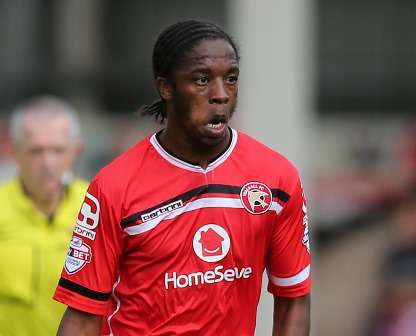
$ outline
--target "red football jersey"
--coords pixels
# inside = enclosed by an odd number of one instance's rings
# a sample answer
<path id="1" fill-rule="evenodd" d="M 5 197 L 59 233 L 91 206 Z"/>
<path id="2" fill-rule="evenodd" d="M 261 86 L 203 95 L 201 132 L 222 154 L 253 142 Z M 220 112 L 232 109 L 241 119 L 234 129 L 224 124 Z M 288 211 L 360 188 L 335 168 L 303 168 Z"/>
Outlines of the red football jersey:
<path id="1" fill-rule="evenodd" d="M 232 136 L 228 148 L 205 169 L 178 159 L 161 147 L 157 134 L 143 140 L 101 170 L 91 183 L 78 217 L 61 277 L 54 298 L 76 309 L 105 316 L 101 335 L 253 335 L 263 272 L 267 268 L 269 279 L 268 291 L 277 296 L 298 297 L 310 292 L 310 254 L 305 200 L 297 170 L 287 159 L 241 132 L 230 129 Z"/>

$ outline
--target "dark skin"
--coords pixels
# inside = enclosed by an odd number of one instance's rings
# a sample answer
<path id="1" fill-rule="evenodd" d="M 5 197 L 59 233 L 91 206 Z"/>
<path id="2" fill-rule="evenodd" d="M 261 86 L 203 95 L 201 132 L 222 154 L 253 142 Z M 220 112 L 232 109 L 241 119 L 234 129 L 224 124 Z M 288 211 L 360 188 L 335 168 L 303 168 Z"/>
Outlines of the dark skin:
<path id="1" fill-rule="evenodd" d="M 167 125 L 160 138 L 163 146 L 178 157 L 206 168 L 210 162 L 226 149 L 230 140 L 230 135 L 228 129 L 228 123 L 234 111 L 237 101 L 239 68 L 237 57 L 231 45 L 223 39 L 201 41 L 184 55 L 177 65 L 171 78 L 157 77 L 156 82 L 161 97 L 165 100 L 167 109 Z M 275 298 L 274 309 L 273 336 L 309 336 L 310 314 L 310 299 L 308 295 L 300 298 Z M 99 336 L 102 321 L 102 317 L 67 308 L 58 331 L 59 336 L 75 335 L 86 336 Z"/>
<path id="2" fill-rule="evenodd" d="M 58 336 L 68 335 L 87 336 L 96 336 L 100 335 L 102 320 L 102 316 L 87 313 L 68 307 L 65 312 L 63 316 L 59 327 L 57 333 Z"/>
<path id="3" fill-rule="evenodd" d="M 274 297 L 273 331 L 272 336 L 305 336 L 309 335 L 310 329 L 310 295 L 306 295 L 298 298 L 290 298 Z"/>
<path id="4" fill-rule="evenodd" d="M 164 147 L 186 161 L 196 163 L 205 169 L 211 160 L 219 155 L 228 145 L 230 138 L 227 126 L 236 105 L 238 88 L 237 84 L 239 71 L 237 58 L 231 46 L 223 40 L 207 40 L 201 42 L 185 55 L 180 61 L 171 79 L 158 77 L 156 81 L 161 97 L 165 100 L 167 109 L 167 126 L 161 135 L 160 139 Z"/>

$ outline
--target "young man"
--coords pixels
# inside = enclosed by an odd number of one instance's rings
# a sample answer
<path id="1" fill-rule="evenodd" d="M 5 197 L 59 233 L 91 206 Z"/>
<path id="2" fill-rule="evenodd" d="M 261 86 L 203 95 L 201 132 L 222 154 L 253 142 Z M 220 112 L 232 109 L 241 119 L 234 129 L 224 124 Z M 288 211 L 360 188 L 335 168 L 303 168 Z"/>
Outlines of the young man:
<path id="1" fill-rule="evenodd" d="M 237 101 L 239 67 L 239 54 L 231 38 L 216 25 L 195 21 L 184 21 L 169 27 L 159 36 L 153 51 L 154 76 L 161 99 L 144 109 L 145 113 L 167 120 L 166 128 L 140 142 L 103 169 L 92 181 L 79 216 L 55 298 L 69 306 L 62 320 L 58 335 L 253 335 L 263 272 L 267 266 L 269 276 L 269 291 L 275 296 L 274 335 L 309 335 L 310 260 L 305 199 L 297 171 L 285 158 L 246 135 L 227 127 Z"/>
<path id="2" fill-rule="evenodd" d="M 10 131 L 13 155 L 16 161 L 18 172 L 16 177 L 0 185 L 0 201 L 1 205 L 0 220 L 0 335 L 36 336 L 51 335 L 55 333 L 64 310 L 62 306 L 51 300 L 67 249 L 75 217 L 82 203 L 87 187 L 87 182 L 70 178 L 70 171 L 81 148 L 80 127 L 74 111 L 65 102 L 53 97 L 36 97 L 18 107 L 12 114 L 10 120 Z"/>

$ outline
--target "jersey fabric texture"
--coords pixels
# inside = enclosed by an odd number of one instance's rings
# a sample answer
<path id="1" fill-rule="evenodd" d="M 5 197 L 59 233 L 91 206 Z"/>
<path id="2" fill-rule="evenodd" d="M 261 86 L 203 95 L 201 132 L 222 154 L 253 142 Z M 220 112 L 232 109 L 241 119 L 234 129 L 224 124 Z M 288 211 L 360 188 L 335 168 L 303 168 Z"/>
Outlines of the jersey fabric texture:
<path id="1" fill-rule="evenodd" d="M 20 336 L 55 335 L 56 331 L 64 310 L 62 306 L 51 299 L 57 284 L 62 267 L 62 263 L 68 250 L 68 240 L 71 236 L 73 226 L 87 188 L 87 183 L 80 180 L 74 180 L 67 186 L 62 200 L 53 219 L 50 219 L 37 210 L 24 192 L 20 181 L 16 178 L 0 186 L 0 201 L 1 205 L 0 220 L 0 336 Z"/>
<path id="2" fill-rule="evenodd" d="M 266 267 L 269 275 L 268 290 L 275 295 L 286 297 L 297 297 L 310 293 L 310 258 L 307 234 L 306 208 L 298 172 L 288 160 L 243 133 L 230 129 L 232 136 L 228 148 L 205 169 L 178 159 L 161 147 L 156 134 L 140 142 L 107 166 L 92 180 L 79 216 L 65 264 L 54 298 L 74 308 L 90 313 L 104 315 L 101 335 L 253 335 L 263 273 Z"/>

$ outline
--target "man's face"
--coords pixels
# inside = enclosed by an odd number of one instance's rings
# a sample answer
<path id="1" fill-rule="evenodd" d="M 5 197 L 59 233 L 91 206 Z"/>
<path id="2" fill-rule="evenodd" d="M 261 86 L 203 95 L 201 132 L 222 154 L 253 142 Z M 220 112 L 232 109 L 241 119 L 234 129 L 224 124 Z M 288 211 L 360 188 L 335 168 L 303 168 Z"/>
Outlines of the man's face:
<path id="1" fill-rule="evenodd" d="M 79 150 L 79 146 L 74 144 L 71 140 L 70 135 L 70 125 L 68 117 L 64 115 L 59 115 L 52 117 L 28 113 L 23 117 L 20 138 L 13 148 L 14 155 L 18 165 L 20 176 L 27 191 L 31 197 L 41 201 L 47 201 L 53 198 L 56 194 L 60 192 L 62 185 L 62 180 L 64 173 L 70 170 L 74 160 Z"/>
<path id="2" fill-rule="evenodd" d="M 205 145 L 216 145 L 228 139 L 228 132 L 227 125 L 235 108 L 237 100 L 239 70 L 237 57 L 231 45 L 223 40 L 217 39 L 215 40 L 203 40 L 192 49 L 185 54 L 175 70 L 173 76 L 173 95 L 172 100 L 175 110 L 173 115 L 169 115 L 168 123 L 173 123 L 193 141 Z"/>

